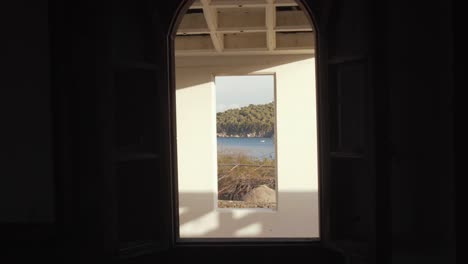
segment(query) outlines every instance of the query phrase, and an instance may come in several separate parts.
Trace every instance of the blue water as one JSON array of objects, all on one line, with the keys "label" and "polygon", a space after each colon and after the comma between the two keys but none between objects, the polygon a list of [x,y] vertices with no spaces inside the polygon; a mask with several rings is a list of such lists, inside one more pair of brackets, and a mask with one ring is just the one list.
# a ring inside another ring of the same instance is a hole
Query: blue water
[{"label": "blue water", "polygon": [[268,158],[275,159],[275,153],[274,140],[271,138],[217,138],[217,142],[218,152],[226,153],[228,154],[233,153],[233,154],[241,152],[245,154],[259,159]]}]

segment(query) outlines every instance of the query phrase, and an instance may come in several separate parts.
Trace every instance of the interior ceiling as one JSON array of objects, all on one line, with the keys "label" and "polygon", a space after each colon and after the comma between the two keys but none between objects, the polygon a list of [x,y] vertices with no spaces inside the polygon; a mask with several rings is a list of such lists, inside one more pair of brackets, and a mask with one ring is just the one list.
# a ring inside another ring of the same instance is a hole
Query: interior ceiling
[{"label": "interior ceiling", "polygon": [[184,16],[178,29],[175,41],[176,56],[225,55],[296,54],[314,54],[315,38],[312,27],[305,12],[300,8],[294,0],[196,0]]}]

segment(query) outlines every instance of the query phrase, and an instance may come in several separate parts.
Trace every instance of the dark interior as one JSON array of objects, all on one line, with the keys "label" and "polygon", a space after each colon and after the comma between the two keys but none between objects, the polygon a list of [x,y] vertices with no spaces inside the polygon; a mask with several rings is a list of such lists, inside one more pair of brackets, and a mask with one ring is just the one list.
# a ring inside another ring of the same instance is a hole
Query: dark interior
[{"label": "dark interior", "polygon": [[0,80],[1,119],[0,214],[1,263],[18,263],[42,260],[64,263],[92,263],[96,261],[128,263],[149,263],[165,258],[182,260],[215,259],[243,260],[259,257],[263,260],[274,260],[279,256],[305,257],[316,263],[366,264],[371,263],[455,263],[455,200],[453,114],[453,38],[452,1],[439,0],[421,3],[417,1],[322,0],[302,1],[303,8],[310,13],[317,28],[318,52],[321,197],[321,241],[297,242],[290,241],[177,243],[176,191],[174,151],[173,64],[171,35],[179,20],[176,15],[184,13],[191,1],[114,1],[110,4],[98,1],[34,1],[19,0],[3,3],[1,8],[3,49],[0,61],[6,71]]}]

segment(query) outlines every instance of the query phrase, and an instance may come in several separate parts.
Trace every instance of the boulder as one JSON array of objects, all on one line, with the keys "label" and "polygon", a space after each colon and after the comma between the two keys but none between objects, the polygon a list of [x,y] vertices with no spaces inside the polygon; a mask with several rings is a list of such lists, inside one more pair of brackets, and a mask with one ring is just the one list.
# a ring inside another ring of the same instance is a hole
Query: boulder
[{"label": "boulder", "polygon": [[254,203],[275,203],[276,201],[276,191],[270,188],[266,185],[261,185],[251,190],[251,191],[244,195],[242,200],[245,202]]}]

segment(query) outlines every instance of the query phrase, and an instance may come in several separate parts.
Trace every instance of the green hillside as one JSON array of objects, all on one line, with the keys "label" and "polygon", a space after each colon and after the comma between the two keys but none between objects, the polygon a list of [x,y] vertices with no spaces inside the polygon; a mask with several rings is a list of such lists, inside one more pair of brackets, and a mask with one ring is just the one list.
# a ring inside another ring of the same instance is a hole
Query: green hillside
[{"label": "green hillside", "polygon": [[218,137],[272,137],[274,134],[275,119],[274,115],[275,111],[273,102],[268,104],[256,105],[251,104],[251,105],[237,109],[232,109],[217,113],[217,133]]}]

